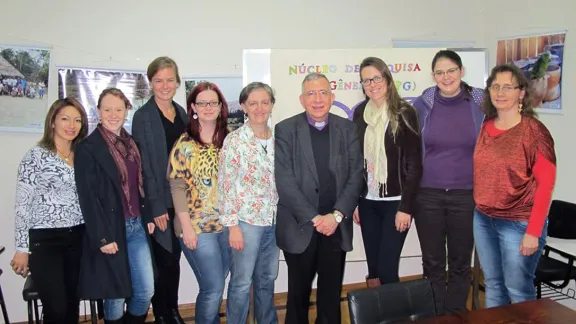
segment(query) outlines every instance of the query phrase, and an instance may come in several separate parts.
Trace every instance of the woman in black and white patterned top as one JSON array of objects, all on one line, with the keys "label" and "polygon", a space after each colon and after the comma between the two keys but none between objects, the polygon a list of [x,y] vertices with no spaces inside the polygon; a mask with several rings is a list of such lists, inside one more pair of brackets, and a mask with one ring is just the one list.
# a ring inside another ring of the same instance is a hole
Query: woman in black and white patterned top
[{"label": "woman in black and white patterned top", "polygon": [[74,147],[87,135],[88,129],[87,117],[83,107],[76,99],[66,98],[54,101],[47,114],[43,136],[38,144],[29,150],[20,163],[17,179],[15,215],[15,229],[16,251],[11,262],[12,270],[25,278],[29,272],[34,274],[34,282],[43,306],[44,323],[78,323],[79,315],[79,301],[77,293],[84,228],[84,222],[80,208],[75,183],[74,164]]}]

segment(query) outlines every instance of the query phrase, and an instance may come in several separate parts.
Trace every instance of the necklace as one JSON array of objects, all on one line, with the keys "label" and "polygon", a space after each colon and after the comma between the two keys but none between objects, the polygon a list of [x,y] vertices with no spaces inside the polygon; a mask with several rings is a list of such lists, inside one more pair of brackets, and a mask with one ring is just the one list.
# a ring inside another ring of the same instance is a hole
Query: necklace
[{"label": "necklace", "polygon": [[[269,137],[271,136],[270,129],[268,129],[266,130],[266,134],[267,135],[263,136],[267,138],[262,138],[256,135],[256,134],[253,129],[252,129],[254,136],[255,137],[262,148],[266,155],[268,154],[267,148],[268,142]],[[265,146],[263,143],[263,142],[267,144]]]},{"label": "necklace", "polygon": [[57,149],[59,148],[56,148],[58,153],[59,153],[64,160],[65,162],[69,162],[69,158],[72,152],[72,151],[69,152],[67,156],[66,156],[61,152],[59,152],[61,151]]},{"label": "necklace", "polygon": [[265,154],[269,153],[267,151],[267,140],[263,140],[266,142],[266,145],[262,144],[262,140],[259,139],[258,141],[263,150],[264,150]]}]

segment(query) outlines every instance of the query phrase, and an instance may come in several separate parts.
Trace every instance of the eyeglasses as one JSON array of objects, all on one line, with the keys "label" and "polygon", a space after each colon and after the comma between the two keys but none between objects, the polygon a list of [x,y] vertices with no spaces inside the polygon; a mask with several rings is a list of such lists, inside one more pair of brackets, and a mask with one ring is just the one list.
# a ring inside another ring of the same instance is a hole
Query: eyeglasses
[{"label": "eyeglasses", "polygon": [[440,70],[434,71],[434,75],[437,77],[441,77],[445,74],[449,76],[451,76],[455,74],[460,68],[458,67],[454,68],[451,68],[445,71]]},{"label": "eyeglasses", "polygon": [[511,86],[507,85],[505,86],[493,85],[489,87],[489,90],[492,92],[497,93],[501,90],[505,93],[507,93],[513,90],[518,89],[521,87],[519,86]]},{"label": "eyeglasses", "polygon": [[314,91],[312,90],[307,92],[304,94],[308,97],[313,97],[319,94],[321,97],[325,97],[329,95],[330,93],[330,91],[328,90],[324,90]]},{"label": "eyeglasses", "polygon": [[367,86],[371,84],[371,82],[377,83],[381,83],[384,80],[382,76],[375,76],[375,77],[368,79],[361,80],[361,84],[364,86]]},{"label": "eyeglasses", "polygon": [[200,107],[207,107],[208,105],[212,107],[216,107],[221,104],[220,103],[219,101],[212,101],[208,102],[204,101],[198,101],[200,102],[196,102],[196,105]]}]

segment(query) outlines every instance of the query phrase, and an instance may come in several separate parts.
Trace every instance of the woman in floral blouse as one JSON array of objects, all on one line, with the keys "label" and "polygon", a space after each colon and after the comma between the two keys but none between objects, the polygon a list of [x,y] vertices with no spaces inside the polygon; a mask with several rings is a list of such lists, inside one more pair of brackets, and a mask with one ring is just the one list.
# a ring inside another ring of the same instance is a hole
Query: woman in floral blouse
[{"label": "woman in floral blouse", "polygon": [[220,153],[220,169],[218,173],[220,217],[221,224],[229,228],[229,239],[231,250],[231,276],[228,288],[227,305],[227,323],[245,324],[249,306],[249,293],[253,278],[254,284],[256,322],[261,323],[278,323],[274,303],[274,283],[278,273],[279,253],[275,237],[275,224],[276,206],[278,199],[274,177],[274,155],[273,130],[267,125],[275,100],[273,91],[269,85],[259,82],[252,82],[241,91],[239,99],[241,105],[248,118],[246,123],[227,137]]},{"label": "woman in floral blouse", "polygon": [[187,129],[176,142],[169,157],[168,176],[171,188],[173,203],[177,217],[174,223],[175,233],[179,239],[184,254],[195,274],[200,288],[196,301],[195,322],[209,324],[220,323],[218,313],[222,299],[225,280],[229,267],[229,256],[228,235],[219,221],[217,178],[219,165],[218,155],[227,134],[228,107],[223,95],[215,84],[207,82],[201,82],[191,91],[187,99],[188,115],[191,116]]}]

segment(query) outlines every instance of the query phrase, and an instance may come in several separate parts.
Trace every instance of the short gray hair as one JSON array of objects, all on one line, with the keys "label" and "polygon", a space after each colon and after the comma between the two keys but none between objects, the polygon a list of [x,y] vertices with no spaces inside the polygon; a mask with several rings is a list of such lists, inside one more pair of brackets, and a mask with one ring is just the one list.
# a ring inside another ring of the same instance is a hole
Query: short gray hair
[{"label": "short gray hair", "polygon": [[[307,74],[302,82],[301,87],[302,85],[302,92],[304,92],[304,87],[305,83],[311,81],[319,79],[325,79],[329,84],[330,82],[330,80],[324,74],[316,72],[311,73]],[[329,90],[331,90],[330,87]]]},{"label": "short gray hair", "polygon": [[275,98],[273,89],[267,84],[262,82],[251,82],[251,83],[244,87],[241,91],[239,97],[239,102],[240,104],[244,104],[247,100],[250,94],[255,91],[261,89],[262,89],[269,95],[271,103],[274,104],[275,102]]}]

